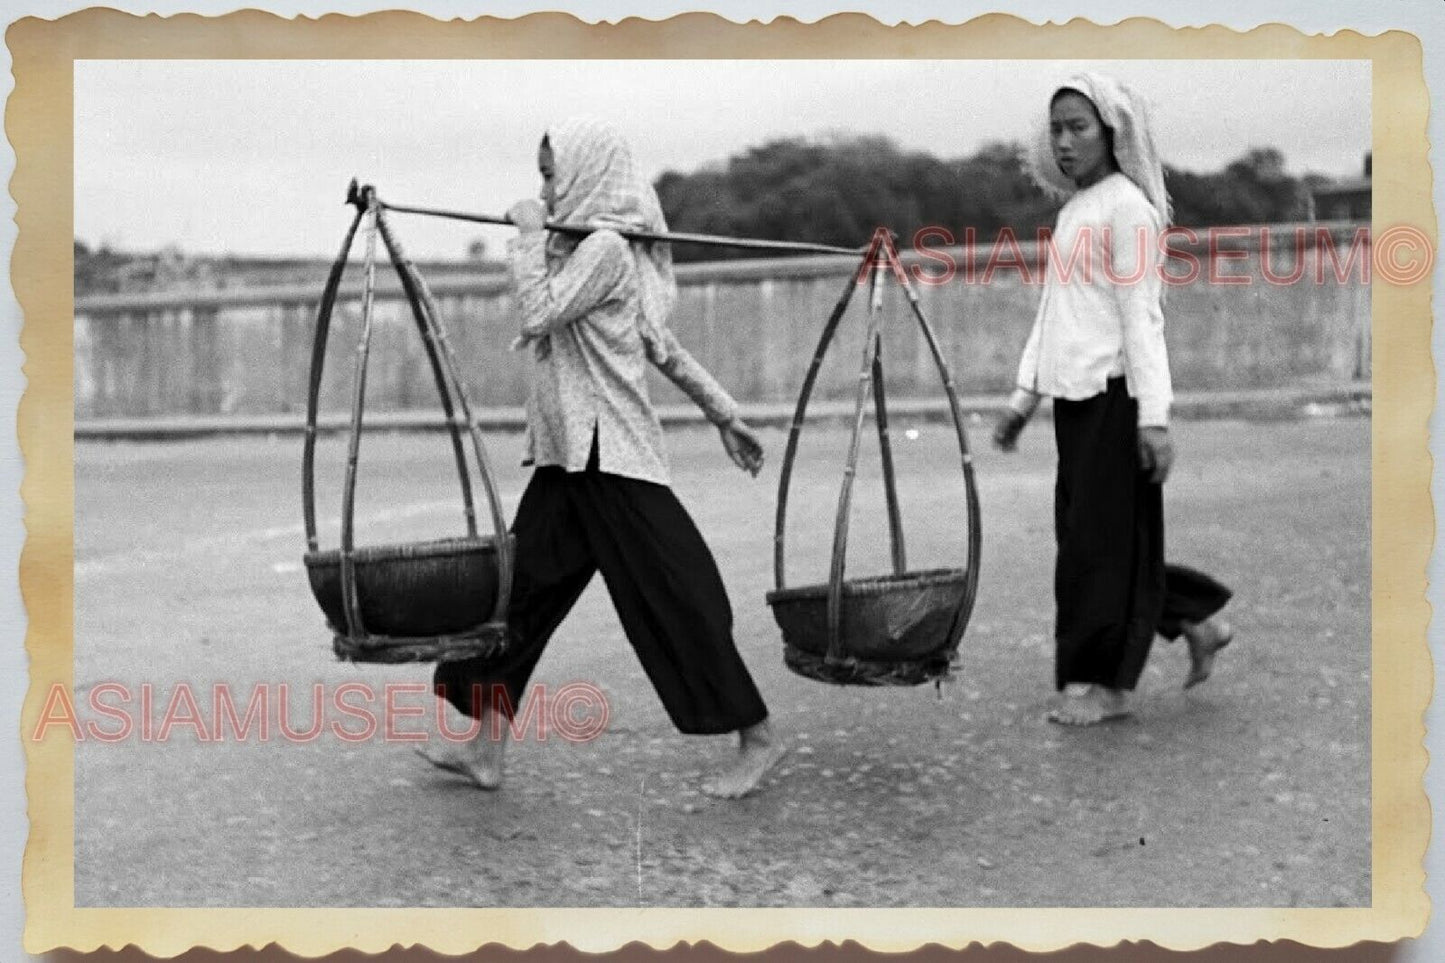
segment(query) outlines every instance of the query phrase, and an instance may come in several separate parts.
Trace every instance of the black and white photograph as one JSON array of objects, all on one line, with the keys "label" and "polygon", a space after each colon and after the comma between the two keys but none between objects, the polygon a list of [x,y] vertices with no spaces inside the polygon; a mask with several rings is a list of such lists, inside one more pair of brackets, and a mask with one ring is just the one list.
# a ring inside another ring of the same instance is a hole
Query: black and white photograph
[{"label": "black and white photograph", "polygon": [[733,23],[708,14],[592,25],[566,14],[440,21],[410,11],[286,19],[261,11],[168,19],[97,10],[11,26],[15,299],[22,305],[25,649],[25,950],[298,953],[698,947],[1058,948],[1349,947],[1418,936],[1430,914],[1421,865],[1430,821],[1421,717],[1430,697],[1424,567],[1430,550],[1428,339],[1435,242],[1420,40],[1409,34],[1177,28],[1158,20],[880,24],[867,16]]},{"label": "black and white photograph", "polygon": [[74,899],[77,907],[1368,907],[1371,899],[1371,267],[1371,75],[1368,61],[693,61],[91,61],[74,69],[74,689],[48,694],[43,725],[75,737]]}]

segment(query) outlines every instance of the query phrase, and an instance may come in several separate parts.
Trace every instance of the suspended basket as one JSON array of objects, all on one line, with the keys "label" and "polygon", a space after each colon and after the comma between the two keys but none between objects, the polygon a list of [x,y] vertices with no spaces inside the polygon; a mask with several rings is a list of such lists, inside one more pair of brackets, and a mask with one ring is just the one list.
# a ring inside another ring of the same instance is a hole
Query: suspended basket
[{"label": "suspended basket", "polygon": [[[798,675],[837,685],[914,685],[944,679],[950,672],[976,597],[981,540],[980,513],[974,471],[956,391],[937,341],[891,243],[878,244],[876,237],[857,274],[852,275],[826,324],[807,373],[794,414],[780,477],[774,541],[775,589],[765,595],[783,635],[785,664]],[[967,557],[963,567],[908,571],[889,433],[883,374],[881,324],[881,276],[889,269],[899,281],[928,344],[948,399],[962,462],[967,513]],[[837,509],[829,582],[798,587],[785,586],[785,528],[789,486],[807,406],[823,360],[863,270],[871,269],[871,300],[851,438]],[[846,551],[852,492],[866,410],[871,395],[878,430],[893,572],[880,576],[846,579]]]},{"label": "suspended basket", "polygon": [[[311,366],[303,460],[303,497],[307,549],[304,560],[313,593],[333,633],[333,650],[340,659],[385,663],[473,658],[501,659],[511,645],[506,623],[514,547],[506,529],[496,485],[479,431],[464,392],[455,359],[430,292],[391,231],[373,190],[352,183],[347,200],[358,208],[327,281],[319,307]],[[378,234],[387,248],[421,336],[440,396],[461,486],[466,533],[454,538],[357,548],[354,542],[354,507],[375,288],[375,247]],[[320,389],[331,316],[355,233],[363,217],[368,218],[361,334],[357,349],[339,548],[323,550],[318,545],[315,505],[315,450]],[[492,535],[479,534],[467,453],[461,434],[465,425],[490,510]]]}]

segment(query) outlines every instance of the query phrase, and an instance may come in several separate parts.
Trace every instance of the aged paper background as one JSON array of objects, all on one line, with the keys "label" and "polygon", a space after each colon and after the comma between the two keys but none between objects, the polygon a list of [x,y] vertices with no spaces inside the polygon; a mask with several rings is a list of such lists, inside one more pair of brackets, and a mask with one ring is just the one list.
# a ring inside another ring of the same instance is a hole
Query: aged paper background
[{"label": "aged paper background", "polygon": [[[30,620],[31,687],[21,731],[33,731],[42,695],[53,682],[69,683],[71,668],[72,393],[70,248],[71,64],[81,58],[356,57],[595,56],[603,42],[608,57],[1131,57],[1322,57],[1373,61],[1375,224],[1412,223],[1434,232],[1424,130],[1428,106],[1418,40],[1403,33],[1305,38],[1289,27],[1264,27],[1242,35],[1222,28],[1176,31],[1144,19],[1105,29],[1084,23],[1040,28],[1009,17],[991,17],[959,27],[885,28],[860,16],[839,16],[818,24],[735,25],[699,14],[660,24],[589,27],[569,17],[543,16],[522,22],[440,23],[410,13],[295,23],[252,11],[217,20],[189,16],[143,20],[107,11],[91,11],[51,23],[21,21],[9,33],[17,86],[7,111],[7,133],[19,157],[14,181],[20,234],[12,264],[13,282],[28,321],[22,336],[29,387],[20,409],[19,432],[27,469],[23,490],[29,536],[22,559],[22,588]],[[655,946],[702,938],[733,950],[755,950],[780,940],[855,939],[882,950],[999,939],[1032,949],[1143,938],[1181,950],[1215,942],[1289,938],[1324,947],[1418,933],[1426,914],[1421,863],[1428,832],[1421,717],[1431,692],[1425,634],[1424,570],[1432,538],[1425,431],[1435,381],[1428,354],[1429,285],[1372,288],[1376,365],[1374,427],[1373,906],[1367,910],[878,910],[826,916],[802,910],[237,910],[75,909],[70,875],[73,783],[71,749],[58,739],[27,746],[32,825],[24,872],[29,950],[136,943],[155,955],[171,955],[197,943],[221,949],[277,941],[297,953],[314,954],[347,945],[371,951],[415,941],[452,954],[488,941],[517,946],[564,939],[585,950],[605,950],[639,938]]]}]

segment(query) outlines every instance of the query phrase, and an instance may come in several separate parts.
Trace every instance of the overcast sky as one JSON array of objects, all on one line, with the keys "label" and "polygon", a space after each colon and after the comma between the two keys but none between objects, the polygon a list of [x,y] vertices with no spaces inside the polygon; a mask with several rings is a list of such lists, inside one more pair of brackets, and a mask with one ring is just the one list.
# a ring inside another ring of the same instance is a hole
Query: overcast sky
[{"label": "overcast sky", "polygon": [[[1105,70],[1143,90],[1153,103],[1158,137],[1167,162],[1186,169],[1215,170],[1253,146],[1275,146],[1284,152],[1290,172],[1357,176],[1370,141],[1370,72],[1366,61],[78,61],[75,66],[75,232],[78,239],[137,251],[175,243],[190,252],[333,255],[346,224],[345,185],[355,175],[394,202],[501,213],[515,198],[536,195],[535,146],[546,123],[577,113],[606,117],[630,137],[643,171],[690,170],[771,138],[837,131],[888,135],[904,146],[951,158],[969,153],[987,141],[1024,138],[1045,109],[1050,89],[1078,68]],[[413,255],[460,258],[474,236],[500,242],[507,231],[396,215],[397,231]]]}]

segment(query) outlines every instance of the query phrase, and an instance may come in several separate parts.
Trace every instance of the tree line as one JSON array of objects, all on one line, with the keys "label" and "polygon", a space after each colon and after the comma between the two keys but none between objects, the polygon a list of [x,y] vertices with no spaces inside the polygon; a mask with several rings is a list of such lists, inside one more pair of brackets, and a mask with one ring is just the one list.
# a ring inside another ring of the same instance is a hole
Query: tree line
[{"label": "tree line", "polygon": [[[906,239],[925,226],[942,226],[957,235],[971,225],[983,241],[1005,227],[1031,238],[1038,228],[1052,225],[1060,203],[1044,194],[1025,171],[1019,144],[991,142],[969,156],[948,161],[922,151],[906,151],[888,138],[877,136],[832,136],[825,138],[792,137],[773,140],[691,173],[665,172],[654,183],[672,230],[775,239],[806,240],[847,246],[865,244],[875,226],[886,225]],[[1254,149],[1214,173],[1197,173],[1166,166],[1166,183],[1174,202],[1174,224],[1192,227],[1302,220],[1307,218],[1310,191],[1330,180],[1319,175],[1290,176],[1278,149]],[[679,245],[673,253],[679,261],[748,256],[751,252]]]},{"label": "tree line", "polygon": [[[672,230],[855,246],[866,243],[877,225],[888,226],[907,242],[921,227],[941,226],[959,237],[971,226],[982,243],[1007,226],[1019,237],[1034,237],[1038,228],[1052,226],[1059,205],[1035,185],[1023,167],[1020,145],[1002,142],[988,143],[969,156],[948,161],[922,151],[907,151],[883,136],[834,136],[822,138],[791,137],[773,140],[691,173],[665,172],[654,182]],[[326,269],[327,259],[252,258],[187,254],[174,245],[152,252],[120,252],[103,244],[94,249],[75,239],[75,294],[172,289],[207,289],[258,284],[312,283]],[[1307,219],[1310,191],[1330,181],[1319,175],[1290,176],[1278,149],[1254,149],[1214,173],[1197,173],[1166,166],[1166,181],[1175,205],[1174,224],[1191,227],[1268,223]],[[679,244],[673,254],[680,261],[744,257],[754,252]],[[427,271],[487,266],[485,247],[473,246],[466,261],[432,262]]]}]

